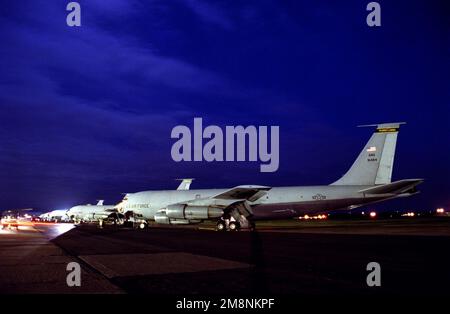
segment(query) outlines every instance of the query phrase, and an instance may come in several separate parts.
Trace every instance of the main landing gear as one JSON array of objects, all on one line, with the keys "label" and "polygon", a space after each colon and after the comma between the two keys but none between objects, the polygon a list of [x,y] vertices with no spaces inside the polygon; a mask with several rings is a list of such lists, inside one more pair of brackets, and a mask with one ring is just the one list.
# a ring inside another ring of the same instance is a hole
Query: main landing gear
[{"label": "main landing gear", "polygon": [[226,225],[225,221],[221,220],[219,220],[216,225],[216,231],[226,231]]},{"label": "main landing gear", "polygon": [[230,222],[228,227],[230,231],[239,231],[240,229],[240,223],[238,222]]},{"label": "main landing gear", "polygon": [[241,222],[230,219],[221,219],[223,218],[219,219],[216,225],[216,231],[239,231],[243,229],[247,229],[250,231],[255,231],[255,223],[252,221],[245,220],[243,224]]},{"label": "main landing gear", "polygon": [[251,209],[244,206],[239,207],[231,208],[230,209],[225,211],[225,212],[218,220],[216,224],[216,231],[239,231],[245,229],[252,231],[256,230],[255,229],[255,224],[251,218],[252,214]]},{"label": "main landing gear", "polygon": [[216,231],[239,231],[241,227],[240,223],[236,221],[229,221],[229,219],[224,219],[226,220],[221,219],[217,222],[216,227]]}]

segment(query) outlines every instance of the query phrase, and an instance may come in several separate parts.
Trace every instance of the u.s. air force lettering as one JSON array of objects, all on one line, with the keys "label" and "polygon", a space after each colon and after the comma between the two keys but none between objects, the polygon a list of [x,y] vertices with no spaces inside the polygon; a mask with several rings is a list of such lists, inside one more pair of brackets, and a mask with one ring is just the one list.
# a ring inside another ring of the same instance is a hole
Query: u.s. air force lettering
[{"label": "u.s. air force lettering", "polygon": [[127,204],[126,208],[130,209],[139,208],[150,208],[150,204]]}]

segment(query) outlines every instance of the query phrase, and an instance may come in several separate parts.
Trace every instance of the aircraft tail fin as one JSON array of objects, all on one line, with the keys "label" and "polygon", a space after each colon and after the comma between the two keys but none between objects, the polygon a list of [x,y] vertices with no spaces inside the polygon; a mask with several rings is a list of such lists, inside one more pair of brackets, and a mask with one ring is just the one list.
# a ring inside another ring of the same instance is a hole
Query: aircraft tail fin
[{"label": "aircraft tail fin", "polygon": [[395,123],[388,123],[369,125],[362,125],[358,127],[368,127],[377,126],[375,131],[348,171],[338,180],[330,185],[375,185],[391,183],[391,179],[393,167],[396,145],[399,128],[401,124],[406,124],[403,122],[397,122]]},{"label": "aircraft tail fin", "polygon": [[104,200],[98,200],[97,206],[102,206],[104,202]]},{"label": "aircraft tail fin", "polygon": [[191,184],[194,179],[192,178],[187,178],[185,179],[178,179],[176,180],[180,180],[182,181],[178,187],[177,190],[189,190]]}]

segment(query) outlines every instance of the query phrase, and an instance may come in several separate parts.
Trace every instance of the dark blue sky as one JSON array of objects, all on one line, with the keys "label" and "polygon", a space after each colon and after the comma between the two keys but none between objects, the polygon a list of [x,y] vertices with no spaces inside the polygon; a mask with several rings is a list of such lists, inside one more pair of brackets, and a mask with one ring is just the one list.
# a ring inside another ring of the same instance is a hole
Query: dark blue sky
[{"label": "dark blue sky", "polygon": [[[371,134],[371,130],[354,128],[359,124],[396,121],[408,121],[400,132],[393,178],[425,178],[421,195],[405,200],[387,203],[388,208],[405,207],[419,209],[450,205],[450,148],[449,35],[450,7],[447,1],[379,1],[382,9],[382,27],[370,29],[366,24],[366,1],[228,1],[176,0],[172,1],[100,0],[79,1],[82,7],[82,27],[72,29],[66,25],[66,0],[35,0],[31,1],[3,1],[0,7],[0,186],[1,208],[33,207],[43,209],[63,208],[101,198],[112,204],[121,198],[120,193],[151,189],[176,188],[174,178],[196,177],[195,188],[228,187],[241,184],[288,185],[330,184],[347,170]],[[229,125],[280,125],[280,169],[274,173],[259,173],[259,163],[174,163],[170,155],[172,128],[178,124],[191,125],[194,117],[203,117],[204,124]]]}]

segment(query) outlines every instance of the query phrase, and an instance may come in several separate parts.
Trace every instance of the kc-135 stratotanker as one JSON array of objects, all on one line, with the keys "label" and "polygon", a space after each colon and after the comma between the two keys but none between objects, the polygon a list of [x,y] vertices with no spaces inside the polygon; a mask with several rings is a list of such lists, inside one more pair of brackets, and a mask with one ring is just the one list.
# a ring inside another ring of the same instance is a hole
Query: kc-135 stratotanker
[{"label": "kc-135 stratotanker", "polygon": [[417,193],[416,186],[421,183],[424,179],[407,179],[391,182],[397,138],[400,126],[403,122],[368,125],[364,126],[377,128],[350,168],[340,179],[328,185],[311,186],[274,187],[254,185],[242,185],[226,189],[203,189],[193,190],[189,189],[192,179],[184,179],[177,190],[147,191],[126,194],[122,201],[111,210],[122,214],[126,217],[133,217],[140,227],[144,228],[152,220],[158,224],[196,224],[208,220],[217,220],[217,230],[237,230],[244,226],[253,227],[255,221],[264,220],[288,219],[305,214],[322,213],[333,210],[347,210],[373,203],[401,197],[407,197]]}]

